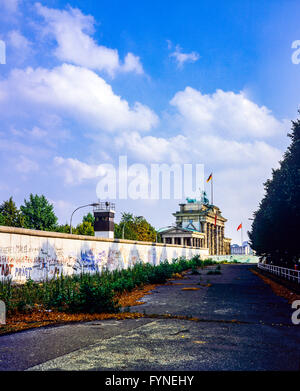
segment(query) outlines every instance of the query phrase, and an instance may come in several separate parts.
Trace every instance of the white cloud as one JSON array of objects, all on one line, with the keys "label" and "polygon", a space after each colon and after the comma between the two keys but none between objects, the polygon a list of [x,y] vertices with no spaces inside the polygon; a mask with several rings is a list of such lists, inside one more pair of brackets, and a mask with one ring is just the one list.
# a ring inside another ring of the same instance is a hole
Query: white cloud
[{"label": "white cloud", "polygon": [[140,59],[139,57],[132,54],[133,53],[128,53],[125,57],[124,61],[124,65],[120,67],[120,71],[123,72],[135,72],[138,74],[142,74],[144,73],[143,68],[141,64]]},{"label": "white cloud", "polygon": [[[226,235],[238,241],[240,236],[236,232],[237,225],[242,221],[244,226],[244,239],[247,239],[246,232],[250,227],[251,223],[248,219],[256,209],[263,194],[263,183],[271,176],[272,168],[278,167],[278,162],[282,157],[282,151],[265,140],[273,140],[278,134],[285,135],[287,127],[284,121],[277,120],[267,108],[259,106],[249,99],[242,93],[225,92],[220,90],[211,95],[203,95],[201,92],[188,87],[184,91],[178,92],[170,102],[176,109],[175,114],[170,114],[172,126],[176,123],[178,135],[167,138],[155,136],[142,136],[136,131],[126,135],[117,135],[114,146],[121,152],[127,151],[132,160],[151,163],[157,162],[164,163],[204,163],[206,175],[213,171],[214,175],[214,201],[220,207],[225,217],[229,218]],[[207,192],[210,198],[210,185]]]},{"label": "white cloud", "polygon": [[46,20],[46,25],[44,29],[44,33],[54,36],[58,45],[54,53],[58,59],[76,64],[88,68],[100,71],[106,71],[111,77],[117,73],[122,72],[134,72],[138,74],[143,74],[143,68],[139,57],[131,53],[127,54],[123,63],[120,62],[118,51],[98,44],[90,35],[94,32],[94,18],[90,15],[85,15],[78,9],[69,7],[68,10],[60,10],[47,8],[39,3],[36,4],[37,12]]},{"label": "white cloud", "polygon": [[259,106],[247,98],[243,92],[235,93],[231,91],[227,92],[219,90],[210,95],[206,95],[197,90],[187,86],[184,91],[177,92],[170,103],[175,106],[179,114],[176,118],[185,132],[190,133],[210,135],[211,134],[218,134],[219,136],[237,139],[251,137],[259,137],[257,138],[272,136],[279,133],[282,133],[286,125],[285,121],[278,121],[265,106]]},{"label": "white cloud", "polygon": [[8,41],[10,45],[19,50],[26,51],[30,48],[31,44],[31,43],[20,31],[16,30],[11,30],[8,34]]},{"label": "white cloud", "polygon": [[54,163],[55,167],[59,168],[59,174],[63,176],[66,184],[70,184],[72,185],[81,183],[85,180],[94,179],[105,174],[104,168],[94,165],[90,165],[86,163],[82,162],[77,159],[58,157],[54,157]]},{"label": "white cloud", "polygon": [[205,135],[201,135],[195,139],[192,135],[179,135],[169,138],[150,136],[143,137],[136,132],[132,132],[117,137],[114,144],[119,151],[128,151],[132,157],[140,161],[182,163],[180,164],[195,162],[202,163],[206,165],[210,165],[226,167],[238,167],[257,166],[264,165],[266,161],[276,163],[281,157],[281,151],[274,147],[263,141],[254,140],[246,142],[242,142],[227,140],[218,136]]},{"label": "white cloud", "polygon": [[126,150],[132,156],[141,161],[154,162],[178,162],[176,163],[184,162],[185,155],[182,153],[186,151],[186,146],[187,142],[186,137],[179,135],[169,139],[163,138],[162,137],[148,136],[143,137],[137,132],[132,132],[130,133],[122,134],[115,139],[115,145],[118,150]]},{"label": "white cloud", "polygon": [[[176,44],[175,51],[170,54],[170,57],[174,57],[176,61],[179,68],[182,68],[184,64],[184,63],[188,62],[192,63],[197,61],[200,57],[198,53],[194,51],[190,53],[183,53],[181,48],[178,44],[177,46]],[[170,43],[172,42],[168,41],[168,48],[171,49],[172,44]]]},{"label": "white cloud", "polygon": [[33,53],[32,42],[27,39],[19,30],[12,30],[8,32],[6,41],[7,43],[7,48],[11,49],[10,56],[10,62],[16,64],[14,65],[24,62],[24,60],[28,58]]},{"label": "white cloud", "polygon": [[80,67],[68,64],[64,64],[51,70],[40,68],[34,69],[30,68],[13,70],[7,80],[0,83],[0,89],[2,93],[2,101],[7,103],[6,107],[2,109],[5,114],[14,108],[18,106],[18,116],[22,110],[36,110],[40,118],[43,107],[45,114],[49,112],[53,115],[63,115],[78,120],[95,129],[111,132],[129,130],[148,131],[158,123],[158,118],[152,110],[137,101],[131,108],[127,101],[114,94],[110,85],[93,71]]},{"label": "white cloud", "polygon": [[22,173],[27,173],[36,171],[39,169],[39,165],[34,161],[24,156],[20,156],[19,158],[18,156],[18,161],[16,165],[17,172],[18,171]]}]

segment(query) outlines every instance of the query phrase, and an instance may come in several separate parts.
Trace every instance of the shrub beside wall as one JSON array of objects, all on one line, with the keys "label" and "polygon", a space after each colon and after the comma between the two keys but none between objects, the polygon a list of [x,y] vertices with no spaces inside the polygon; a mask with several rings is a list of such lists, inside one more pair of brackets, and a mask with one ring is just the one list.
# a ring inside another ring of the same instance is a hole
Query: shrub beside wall
[{"label": "shrub beside wall", "polygon": [[74,275],[75,276],[62,276],[40,283],[29,280],[24,285],[13,285],[10,280],[0,283],[0,299],[5,302],[8,312],[11,313],[18,311],[24,312],[33,310],[35,307],[40,306],[48,310],[54,309],[65,312],[76,313],[82,312],[87,313],[98,313],[107,312],[114,313],[120,311],[120,306],[116,298],[116,294],[127,291],[129,292],[135,288],[148,284],[158,284],[163,283],[175,273],[180,273],[185,270],[193,268],[215,264],[217,262],[210,260],[201,260],[200,256],[198,254],[189,260],[182,257],[174,260],[170,263],[166,261],[157,266],[153,266],[149,264],[139,263],[130,268],[121,270],[110,271],[106,271],[102,273]]}]

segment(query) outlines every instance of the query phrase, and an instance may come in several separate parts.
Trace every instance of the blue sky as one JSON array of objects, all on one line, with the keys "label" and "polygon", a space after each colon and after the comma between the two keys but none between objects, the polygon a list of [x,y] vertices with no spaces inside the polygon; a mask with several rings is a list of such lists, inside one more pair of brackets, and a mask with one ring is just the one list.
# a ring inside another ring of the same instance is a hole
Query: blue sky
[{"label": "blue sky", "polygon": [[[214,172],[214,200],[228,220],[226,234],[235,242],[241,239],[235,228],[243,221],[245,231],[250,228],[250,220],[263,194],[263,182],[270,177],[272,167],[276,167],[288,143],[286,135],[290,128],[290,120],[296,118],[299,100],[300,65],[292,63],[292,42],[300,39],[299,18],[300,4],[296,1],[163,1],[69,1],[50,1],[0,0],[0,39],[6,43],[6,65],[0,65],[0,200],[13,196],[19,206],[31,192],[45,195],[53,203],[60,222],[65,223],[76,206],[96,200],[97,168],[102,163],[117,164],[119,155],[127,155],[129,163],[168,163],[204,163],[206,176]],[[143,215],[157,228],[173,223],[172,213],[177,210],[178,200],[117,200],[117,220],[122,211],[130,211],[137,215]],[[75,222],[83,215],[79,212]]]}]

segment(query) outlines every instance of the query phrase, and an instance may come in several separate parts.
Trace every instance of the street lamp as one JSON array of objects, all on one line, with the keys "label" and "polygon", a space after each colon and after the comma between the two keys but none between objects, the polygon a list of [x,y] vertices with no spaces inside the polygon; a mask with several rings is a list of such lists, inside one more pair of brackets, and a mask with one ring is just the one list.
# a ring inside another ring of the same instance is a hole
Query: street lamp
[{"label": "street lamp", "polygon": [[72,234],[72,219],[73,215],[78,209],[90,206],[94,206],[92,207],[98,206],[101,204],[99,203],[92,203],[90,204],[89,204],[77,207],[73,212],[71,215],[70,222],[70,234]]}]

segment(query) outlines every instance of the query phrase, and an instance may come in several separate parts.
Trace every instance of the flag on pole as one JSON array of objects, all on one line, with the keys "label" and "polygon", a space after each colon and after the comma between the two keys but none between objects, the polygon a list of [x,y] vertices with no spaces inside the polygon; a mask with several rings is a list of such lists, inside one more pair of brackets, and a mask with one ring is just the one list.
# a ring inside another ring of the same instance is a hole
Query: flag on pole
[{"label": "flag on pole", "polygon": [[216,227],[217,218],[217,214],[215,214],[215,219],[214,224]]},{"label": "flag on pole", "polygon": [[238,226],[237,230],[238,232],[241,228],[242,230],[242,223]]},{"label": "flag on pole", "polygon": [[208,183],[212,178],[212,173],[211,173],[206,181]]}]

